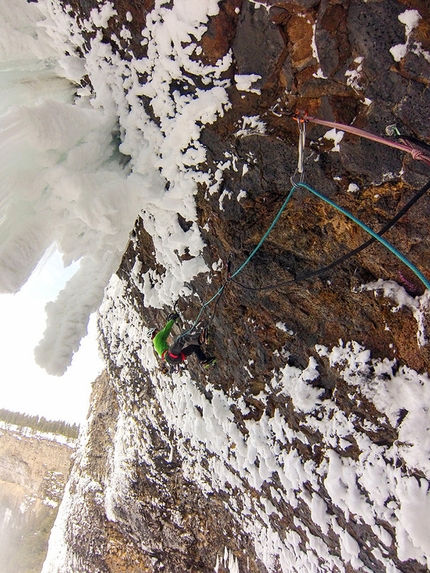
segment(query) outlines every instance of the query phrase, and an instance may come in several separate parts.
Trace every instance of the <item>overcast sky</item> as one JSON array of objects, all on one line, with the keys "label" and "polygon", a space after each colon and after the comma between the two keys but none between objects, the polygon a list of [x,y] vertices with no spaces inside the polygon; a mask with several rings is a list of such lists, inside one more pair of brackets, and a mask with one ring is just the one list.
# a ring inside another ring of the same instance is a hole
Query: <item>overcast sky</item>
[{"label": "overcast sky", "polygon": [[74,268],[64,270],[59,256],[56,252],[51,258],[40,265],[28,282],[17,295],[0,295],[0,314],[2,318],[0,332],[0,408],[44,416],[50,419],[77,422],[84,420],[88,409],[90,387],[91,383],[102,369],[102,363],[98,355],[95,331],[95,319],[91,321],[90,335],[85,338],[80,350],[74,358],[72,365],[63,377],[50,376],[34,362],[33,351],[41,338],[45,327],[45,316],[44,307],[47,301],[55,299],[58,291],[73,272]]}]

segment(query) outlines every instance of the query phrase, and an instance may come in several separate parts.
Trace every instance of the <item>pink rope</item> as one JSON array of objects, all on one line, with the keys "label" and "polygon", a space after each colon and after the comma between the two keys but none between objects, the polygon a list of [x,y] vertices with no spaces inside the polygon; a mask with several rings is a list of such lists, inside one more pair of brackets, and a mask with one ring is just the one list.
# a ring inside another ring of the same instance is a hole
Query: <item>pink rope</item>
[{"label": "pink rope", "polygon": [[333,128],[353,134],[400,150],[410,153],[414,159],[422,161],[430,166],[430,157],[424,154],[424,152],[412,146],[383,138],[360,129],[347,125],[320,119],[305,115],[303,118],[304,121],[309,121],[313,123]]}]

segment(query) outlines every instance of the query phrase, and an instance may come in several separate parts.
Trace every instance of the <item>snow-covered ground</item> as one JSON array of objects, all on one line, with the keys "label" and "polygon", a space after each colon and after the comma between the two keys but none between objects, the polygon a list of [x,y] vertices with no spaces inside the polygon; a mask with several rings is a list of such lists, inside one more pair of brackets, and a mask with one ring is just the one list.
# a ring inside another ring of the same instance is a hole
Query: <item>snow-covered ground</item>
[{"label": "snow-covered ground", "polygon": [[55,434],[50,432],[44,432],[27,427],[15,425],[0,421],[0,430],[6,430],[15,433],[20,436],[29,437],[43,440],[47,440],[61,444],[69,446],[71,448],[75,448],[76,443],[76,439],[67,437],[63,435],[59,434]]}]

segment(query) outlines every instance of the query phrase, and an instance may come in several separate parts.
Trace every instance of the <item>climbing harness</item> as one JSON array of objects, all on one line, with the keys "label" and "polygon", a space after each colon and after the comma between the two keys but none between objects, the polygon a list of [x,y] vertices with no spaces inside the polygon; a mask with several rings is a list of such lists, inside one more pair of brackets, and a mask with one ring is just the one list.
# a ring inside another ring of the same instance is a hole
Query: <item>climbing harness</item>
[{"label": "climbing harness", "polygon": [[[402,136],[395,127],[393,134],[404,143],[393,141],[374,135],[357,128],[343,124],[322,120],[309,116],[304,112],[300,112],[293,118],[297,121],[299,130],[298,145],[298,165],[291,180],[292,186],[271,224],[257,245],[246,259],[233,274],[228,273],[226,280],[212,298],[203,304],[192,326],[182,336],[192,332],[198,323],[203,312],[213,301],[217,299],[210,321],[212,321],[218,304],[229,282],[233,282],[243,288],[256,291],[278,288],[317,276],[330,270],[365,249],[376,241],[382,244],[414,273],[424,285],[426,289],[430,289],[430,283],[420,270],[382,236],[430,189],[430,181],[400,210],[398,214],[377,233],[353,215],[330,199],[304,182],[304,155],[306,136],[306,121],[344,131],[410,153],[415,160],[420,160],[430,166],[430,156],[423,151],[430,151],[430,146],[413,138]],[[311,193],[337,210],[358,225],[371,236],[369,240],[327,266],[297,278],[264,287],[250,287],[237,281],[236,278],[255,255],[274,228],[294,193],[299,187]],[[298,173],[300,177],[298,182],[294,182],[294,176]]]},{"label": "climbing harness", "polygon": [[168,363],[173,364],[179,364],[183,362],[186,358],[185,354],[181,351],[180,353],[176,355],[171,352],[167,350],[162,354],[162,359],[167,361]]}]

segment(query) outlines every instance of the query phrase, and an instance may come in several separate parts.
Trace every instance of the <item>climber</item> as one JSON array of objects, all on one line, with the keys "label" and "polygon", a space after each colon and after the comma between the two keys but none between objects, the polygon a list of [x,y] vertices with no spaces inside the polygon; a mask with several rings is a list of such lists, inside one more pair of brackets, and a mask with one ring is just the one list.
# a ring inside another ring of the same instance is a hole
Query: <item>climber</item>
[{"label": "climber", "polygon": [[201,364],[206,368],[215,363],[216,357],[207,357],[200,346],[205,342],[206,336],[206,330],[197,333],[182,335],[176,338],[172,345],[168,346],[167,339],[173,326],[179,316],[176,312],[171,314],[167,317],[168,321],[162,330],[157,332],[155,328],[149,332],[152,339],[153,345],[156,352],[162,359],[171,364],[179,364],[185,361],[187,357],[194,353]]}]

